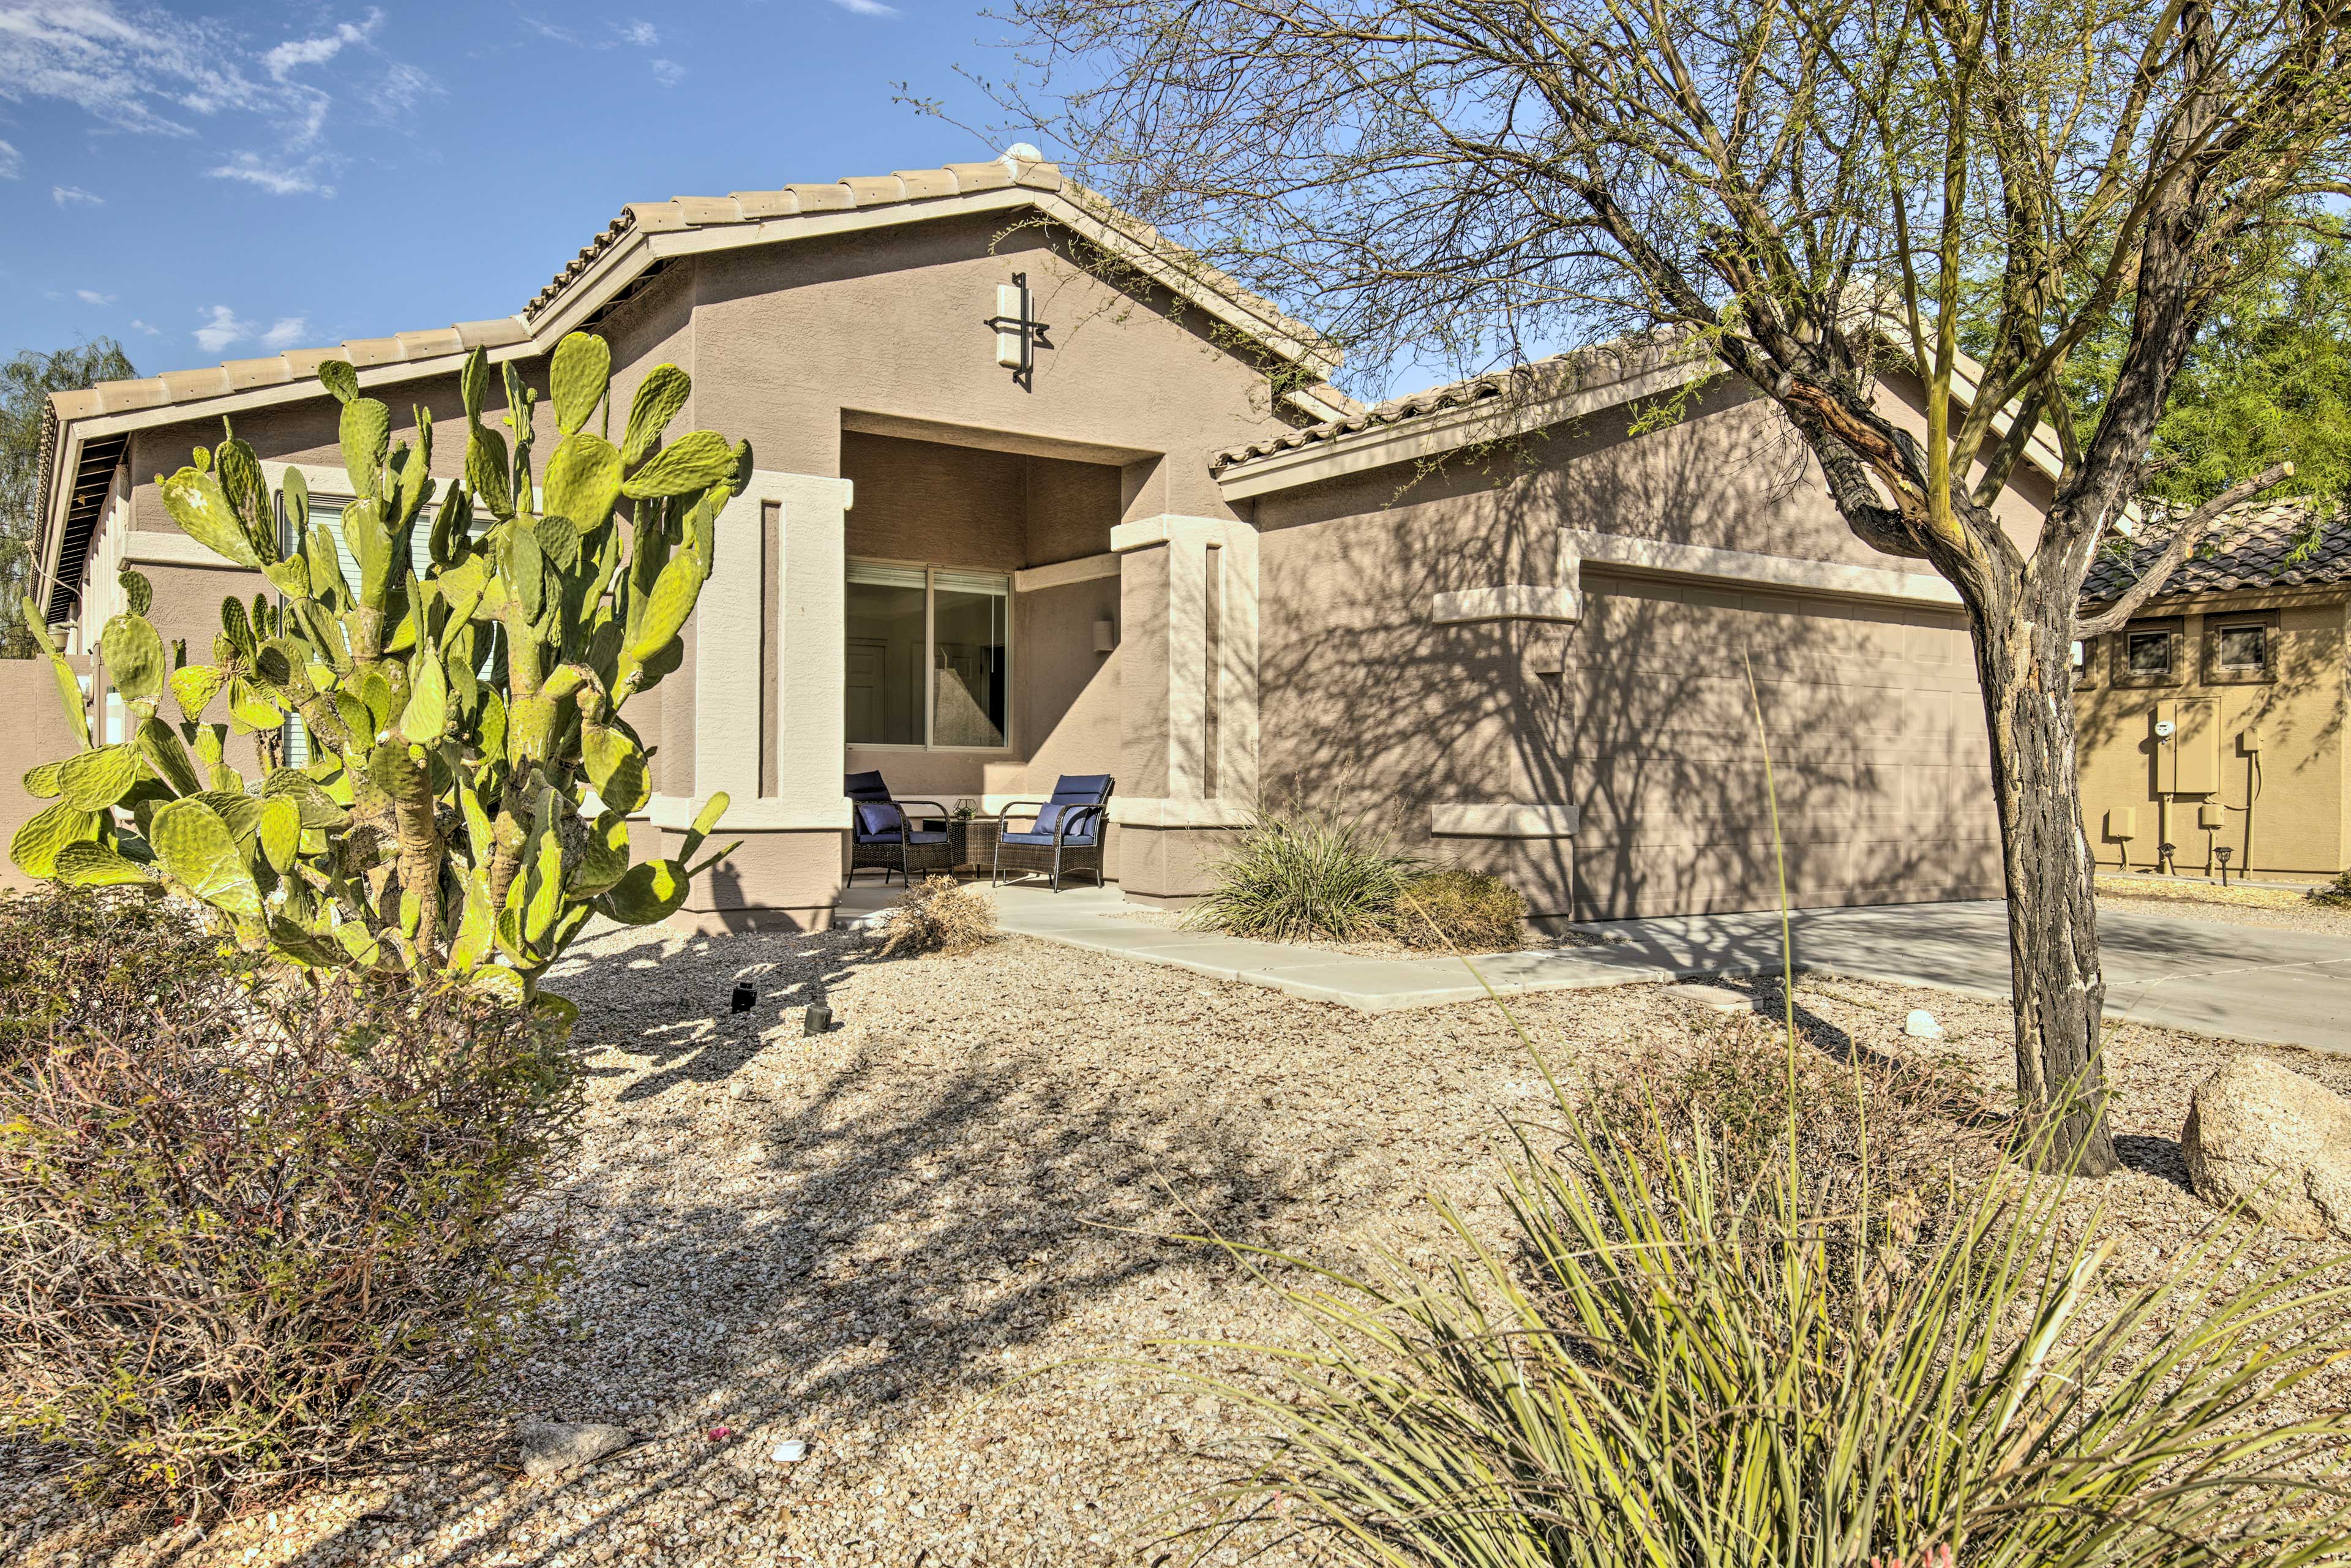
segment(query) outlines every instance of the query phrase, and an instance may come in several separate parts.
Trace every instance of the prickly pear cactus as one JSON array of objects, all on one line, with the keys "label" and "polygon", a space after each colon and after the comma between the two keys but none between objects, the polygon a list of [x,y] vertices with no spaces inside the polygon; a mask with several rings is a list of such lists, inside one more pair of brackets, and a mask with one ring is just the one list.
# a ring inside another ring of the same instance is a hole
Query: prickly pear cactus
[{"label": "prickly pear cactus", "polygon": [[[531,465],[533,392],[507,367],[507,437],[481,419],[490,367],[476,349],[461,373],[467,428],[464,476],[434,509],[430,415],[416,409],[417,446],[391,446],[389,409],[360,392],[351,365],[330,361],[319,376],[341,404],[340,444],[354,496],[340,522],[360,580],[349,580],[297,470],[273,499],[253,450],[232,434],[159,485],[173,521],[221,557],[265,574],[278,596],[225,600],[211,664],[188,664],[147,622],[148,584],[125,573],[130,609],[105,627],[98,653],[129,712],[122,744],[92,745],[76,679],[27,600],[25,615],[52,660],[84,749],[26,773],[26,789],[51,802],[16,835],[10,854],[27,873],[84,885],[139,886],[183,894],[206,904],[243,943],[309,967],[362,967],[388,976],[448,972],[522,997],[594,914],[646,925],[676,910],[693,876],[727,852],[691,863],[727,802],[714,796],[674,857],[632,863],[625,818],[648,800],[647,751],[620,710],[679,665],[679,637],[710,571],[718,512],[748,478],[750,449],[704,430],[664,441],[690,386],[675,366],[659,366],[639,387],[619,446],[586,427],[601,410],[610,433],[610,354],[602,340],[574,333],[554,351],[549,383],[559,442],[539,475]],[[287,715],[299,716],[311,756],[300,768],[275,765],[275,737]],[[270,765],[250,780],[227,762],[226,737],[254,731]],[[431,570],[413,571],[413,537],[428,527]],[[202,716],[225,694],[228,723]]]}]

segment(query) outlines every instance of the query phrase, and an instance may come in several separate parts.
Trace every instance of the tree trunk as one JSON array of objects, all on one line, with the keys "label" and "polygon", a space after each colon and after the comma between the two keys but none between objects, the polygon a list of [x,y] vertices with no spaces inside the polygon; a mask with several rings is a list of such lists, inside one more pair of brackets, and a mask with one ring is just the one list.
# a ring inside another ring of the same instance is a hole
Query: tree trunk
[{"label": "tree trunk", "polygon": [[2028,1118],[2054,1107],[2063,1113],[2039,1145],[2042,1163],[2099,1177],[2119,1167],[2110,1131],[2105,1124],[2105,1093],[2100,1048],[2104,992],[2095,910],[2095,868],[2082,826],[2070,653],[2074,601],[2029,573],[2009,588],[2011,601],[1972,617],[1972,635],[1990,735],[1993,782],[2001,824],[2011,959],[2014,1035],[2020,1108]]}]

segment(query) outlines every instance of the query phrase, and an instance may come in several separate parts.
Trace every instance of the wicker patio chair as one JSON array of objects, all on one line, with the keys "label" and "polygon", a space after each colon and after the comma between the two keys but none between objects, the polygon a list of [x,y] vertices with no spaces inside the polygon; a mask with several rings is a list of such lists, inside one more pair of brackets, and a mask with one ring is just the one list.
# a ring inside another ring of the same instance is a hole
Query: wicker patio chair
[{"label": "wicker patio chair", "polygon": [[904,809],[908,805],[932,807],[942,821],[951,815],[940,802],[919,799],[902,802],[893,799],[880,771],[846,774],[843,788],[852,805],[851,881],[861,869],[883,869],[885,882],[893,870],[910,885],[913,873],[945,873],[952,869],[954,852],[946,831],[917,829]]},{"label": "wicker patio chair", "polygon": [[[1098,886],[1103,885],[1102,853],[1107,824],[1106,808],[1113,790],[1113,779],[1108,775],[1061,777],[1050,800],[1012,801],[999,811],[991,883],[999,884],[1008,872],[1049,873],[1053,892],[1060,892],[1066,873],[1091,871]],[[1033,807],[1033,821],[1024,829],[1014,829],[1008,821],[1012,812]]]}]

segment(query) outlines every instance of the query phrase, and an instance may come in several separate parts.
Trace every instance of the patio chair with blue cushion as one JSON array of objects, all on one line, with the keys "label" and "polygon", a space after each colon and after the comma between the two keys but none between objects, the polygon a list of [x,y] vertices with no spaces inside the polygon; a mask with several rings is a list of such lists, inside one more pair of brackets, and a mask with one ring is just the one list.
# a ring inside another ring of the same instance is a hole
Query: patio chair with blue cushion
[{"label": "patio chair with blue cushion", "polygon": [[918,829],[904,809],[908,805],[931,807],[944,824],[950,813],[940,802],[925,800],[894,800],[880,771],[846,774],[843,789],[852,804],[851,881],[859,869],[883,868],[885,884],[890,872],[894,870],[910,884],[913,873],[946,873],[953,867],[954,854],[946,831]]},{"label": "patio chair with blue cushion", "polygon": [[[1102,852],[1107,823],[1106,809],[1114,785],[1110,775],[1061,777],[1049,801],[1013,801],[999,812],[992,882],[1000,883],[1008,872],[1050,873],[1053,892],[1060,892],[1065,873],[1090,870],[1099,886],[1103,884]],[[1008,821],[1013,811],[1033,807],[1033,820],[1026,828],[1015,829]]]}]

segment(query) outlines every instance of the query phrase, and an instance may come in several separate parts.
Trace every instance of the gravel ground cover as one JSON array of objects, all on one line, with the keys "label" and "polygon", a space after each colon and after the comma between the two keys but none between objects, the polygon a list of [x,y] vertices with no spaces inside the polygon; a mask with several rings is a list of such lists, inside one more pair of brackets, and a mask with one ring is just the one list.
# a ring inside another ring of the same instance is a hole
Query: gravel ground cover
[{"label": "gravel ground cover", "polygon": [[[581,1003],[583,1038],[600,1042],[584,1161],[567,1195],[588,1237],[565,1331],[496,1401],[499,1424],[452,1437],[445,1460],[325,1489],[203,1532],[124,1513],[92,1519],[57,1491],[34,1454],[0,1452],[0,1559],[78,1568],[628,1563],[1153,1564],[1208,1450],[1242,1429],[1242,1414],[1163,1371],[1236,1369],[1232,1354],[1155,1343],[1177,1338],[1294,1341],[1271,1284],[1193,1237],[1208,1232],[1349,1266],[1384,1247],[1415,1260],[1437,1256],[1440,1237],[1418,1195],[1441,1190],[1489,1235],[1503,1218],[1491,1177],[1509,1113],[1539,1112],[1546,1092],[1520,1033],[1492,1005],[1372,1015],[1019,937],[964,957],[880,960],[860,936],[757,936],[718,939],[630,930],[583,942],[553,985]],[[2081,1193],[2114,1223],[2123,1278],[2151,1271],[2211,1216],[2186,1189],[2176,1140],[2192,1085],[2240,1047],[2133,1025],[2110,1044],[2116,1123],[2130,1169]],[[1813,1046],[1834,1053],[1947,1051],[2001,1100],[2011,1077],[2006,1004],[1828,977],[1799,981],[1798,1018]],[[1646,987],[1525,998],[1515,1012],[1556,1068],[1604,1073],[1713,1024],[1684,988]],[[534,1483],[516,1463],[510,1426],[530,1418],[620,1423],[641,1440],[583,1473]],[[2351,1090],[2351,1061],[2252,1046],[2341,1090]],[[841,1020],[832,1033],[804,1039],[799,1011],[820,984]],[[1901,1032],[1910,1008],[1934,1010],[1948,1036],[1929,1049]],[[752,1012],[726,1010],[738,978],[760,988]],[[782,1440],[807,1443],[805,1461],[777,1461]]]},{"label": "gravel ground cover", "polygon": [[2111,875],[2098,878],[2095,894],[2101,906],[2147,914],[2230,924],[2304,931],[2351,937],[2351,910],[2311,902],[2301,890],[2257,884],[2232,884],[2224,890],[2216,884]]}]

